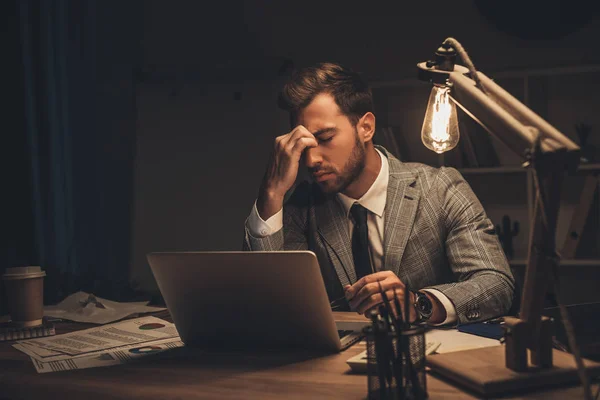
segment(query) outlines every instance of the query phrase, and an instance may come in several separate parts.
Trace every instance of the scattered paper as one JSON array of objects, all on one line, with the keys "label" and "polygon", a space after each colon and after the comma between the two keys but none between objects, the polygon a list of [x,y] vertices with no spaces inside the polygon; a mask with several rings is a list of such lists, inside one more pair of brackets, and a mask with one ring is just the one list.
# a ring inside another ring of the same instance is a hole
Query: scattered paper
[{"label": "scattered paper", "polygon": [[[346,360],[346,362],[351,368],[353,372],[368,373],[368,351],[364,349],[364,351]],[[442,343],[429,341],[425,345],[425,356],[432,354],[438,349],[441,344]]]},{"label": "scattered paper", "polygon": [[113,322],[135,314],[154,312],[165,310],[165,308],[147,306],[148,302],[130,302],[122,303],[108,300],[83,292],[78,292],[69,296],[55,306],[48,306],[44,307],[44,316],[79,322],[102,324]]},{"label": "scattered paper", "polygon": [[12,347],[29,355],[38,373],[43,373],[124,364],[140,357],[161,352],[173,348],[184,346],[178,334],[174,324],[152,316],[148,316],[107,325],[50,337],[17,341]]},{"label": "scattered paper", "polygon": [[173,324],[158,318],[149,316],[107,325],[50,337],[32,339],[25,341],[18,341],[17,344],[24,344],[28,348],[34,347],[33,352],[41,356],[48,356],[47,351],[44,355],[44,350],[49,350],[73,356],[91,353],[114,348],[171,338],[178,337],[178,332]]},{"label": "scattered paper", "polygon": [[25,341],[24,341],[13,344],[13,347],[25,353],[30,356],[42,361],[47,358],[58,357],[57,359],[63,359],[70,358],[73,356],[59,352],[42,348],[34,345],[30,345]]},{"label": "scattered paper", "polygon": [[487,338],[458,331],[457,329],[433,329],[425,333],[427,343],[428,342],[440,342],[441,344],[436,352],[439,353],[446,353],[463,350],[495,346],[500,346],[501,342],[498,340]]},{"label": "scattered paper", "polygon": [[66,356],[67,358],[42,361],[33,357],[30,357],[38,373],[45,373],[99,367],[106,367],[116,365],[125,364],[151,354],[156,354],[171,349],[184,346],[184,343],[178,338],[169,339],[151,342],[140,345],[134,345],[117,348],[107,351],[75,357]]}]

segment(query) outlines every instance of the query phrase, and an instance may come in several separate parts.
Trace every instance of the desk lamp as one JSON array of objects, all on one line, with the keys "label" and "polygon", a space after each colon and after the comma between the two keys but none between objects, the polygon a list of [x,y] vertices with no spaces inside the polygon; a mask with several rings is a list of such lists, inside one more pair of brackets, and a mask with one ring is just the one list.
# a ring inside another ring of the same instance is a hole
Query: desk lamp
[{"label": "desk lamp", "polygon": [[[424,145],[437,153],[445,152],[455,147],[459,138],[456,105],[510,149],[524,159],[524,167],[532,168],[536,195],[525,278],[521,299],[519,317],[505,317],[504,362],[501,346],[436,355],[428,359],[431,369],[484,395],[495,394],[553,383],[581,380],[587,397],[592,398],[584,365],[590,370],[599,370],[600,364],[580,358],[566,310],[562,307],[562,318],[569,336],[569,344],[576,360],[566,353],[552,349],[552,320],[542,316],[543,303],[549,283],[557,285],[559,257],[555,241],[562,177],[566,171],[573,172],[578,168],[580,149],[575,143],[481,72],[477,71],[461,44],[453,38],[447,38],[435,53],[435,60],[417,63],[419,79],[431,82],[433,86],[421,134]],[[455,64],[457,53],[467,67]]]}]

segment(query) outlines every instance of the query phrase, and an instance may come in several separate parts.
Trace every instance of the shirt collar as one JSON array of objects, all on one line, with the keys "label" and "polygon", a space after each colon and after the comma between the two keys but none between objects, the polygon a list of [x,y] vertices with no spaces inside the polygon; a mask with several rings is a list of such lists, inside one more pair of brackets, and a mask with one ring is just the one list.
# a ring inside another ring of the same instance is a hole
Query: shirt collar
[{"label": "shirt collar", "polygon": [[389,179],[389,163],[387,157],[382,154],[380,150],[375,149],[379,155],[381,161],[381,165],[379,173],[376,179],[369,189],[361,198],[357,200],[340,193],[336,194],[338,199],[344,208],[348,217],[351,206],[356,202],[357,202],[370,211],[380,217],[382,217],[385,207],[387,195],[387,190]]}]

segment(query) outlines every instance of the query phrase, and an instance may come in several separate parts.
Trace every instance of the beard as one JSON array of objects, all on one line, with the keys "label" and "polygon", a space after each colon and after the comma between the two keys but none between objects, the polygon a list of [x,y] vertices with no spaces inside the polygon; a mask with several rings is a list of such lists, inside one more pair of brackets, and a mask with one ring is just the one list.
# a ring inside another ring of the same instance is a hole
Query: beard
[{"label": "beard", "polygon": [[356,132],[355,143],[351,153],[341,171],[333,171],[336,176],[334,180],[318,183],[322,191],[327,194],[333,194],[342,192],[352,183],[357,179],[364,169],[366,161],[366,151],[358,136],[358,132]]}]

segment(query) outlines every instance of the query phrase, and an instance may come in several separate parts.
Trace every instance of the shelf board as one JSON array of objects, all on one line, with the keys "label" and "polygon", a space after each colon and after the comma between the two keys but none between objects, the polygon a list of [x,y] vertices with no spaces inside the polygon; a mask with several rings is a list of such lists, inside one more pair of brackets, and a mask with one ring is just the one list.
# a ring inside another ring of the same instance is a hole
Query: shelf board
[{"label": "shelf board", "polygon": [[580,164],[578,170],[593,171],[600,171],[600,163],[588,163],[584,164]]},{"label": "shelf board", "polygon": [[460,168],[459,172],[464,175],[469,174],[473,175],[474,174],[495,174],[518,173],[524,173],[528,170],[526,168],[519,166],[500,166],[498,167],[484,167],[464,168]]},{"label": "shelf board", "polygon": [[[600,267],[600,259],[566,259],[560,261],[560,267]],[[509,260],[509,265],[515,267],[513,266],[524,267],[528,261],[525,259],[515,259],[513,260]]]},{"label": "shelf board", "polygon": [[[527,168],[520,166],[499,166],[497,167],[481,167],[461,168],[457,169],[464,175],[489,174],[500,174],[523,173],[527,173]],[[600,171],[600,163],[591,163],[587,164],[580,164],[577,171]]]}]

